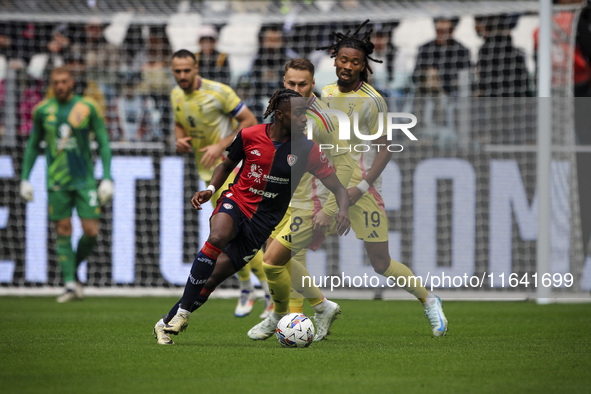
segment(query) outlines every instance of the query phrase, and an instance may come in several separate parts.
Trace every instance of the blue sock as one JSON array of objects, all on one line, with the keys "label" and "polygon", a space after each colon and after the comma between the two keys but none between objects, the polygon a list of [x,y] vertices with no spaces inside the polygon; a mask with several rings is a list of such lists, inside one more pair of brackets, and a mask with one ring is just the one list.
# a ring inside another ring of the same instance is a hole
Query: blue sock
[{"label": "blue sock", "polygon": [[187,310],[192,311],[203,305],[204,301],[200,299],[201,292],[208,278],[210,277],[214,270],[217,258],[222,251],[206,242],[204,246],[196,257],[193,263],[189,277],[187,281],[183,295],[180,302],[180,307]]}]

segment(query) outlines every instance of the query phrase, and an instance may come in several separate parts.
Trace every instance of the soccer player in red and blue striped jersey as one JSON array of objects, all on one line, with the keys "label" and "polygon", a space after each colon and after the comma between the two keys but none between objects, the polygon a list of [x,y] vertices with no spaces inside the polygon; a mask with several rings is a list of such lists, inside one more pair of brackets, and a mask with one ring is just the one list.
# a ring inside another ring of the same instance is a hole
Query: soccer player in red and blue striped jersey
[{"label": "soccer player in red and blue striped jersey", "polygon": [[154,328],[154,334],[159,344],[173,344],[169,334],[177,334],[186,329],[191,312],[200,307],[218,285],[245,265],[255,255],[285,214],[292,195],[304,173],[309,172],[321,180],[324,185],[335,194],[339,209],[336,216],[337,232],[341,235],[348,233],[350,226],[348,215],[349,198],[346,190],[337,178],[326,157],[314,142],[307,139],[303,133],[306,125],[307,100],[294,90],[278,90],[271,99],[265,115],[274,114],[274,122],[250,127],[240,131],[228,149],[228,156],[215,170],[208,189],[196,193],[191,201],[196,210],[209,200],[216,189],[220,187],[239,162],[244,162],[235,182],[221,196],[210,220],[210,236],[194,261],[182,298]]}]

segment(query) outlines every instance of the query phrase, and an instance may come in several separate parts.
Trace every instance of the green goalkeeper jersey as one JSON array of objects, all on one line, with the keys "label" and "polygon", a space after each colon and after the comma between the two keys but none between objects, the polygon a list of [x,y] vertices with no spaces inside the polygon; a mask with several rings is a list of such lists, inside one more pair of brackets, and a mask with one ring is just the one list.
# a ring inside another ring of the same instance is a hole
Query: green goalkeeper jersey
[{"label": "green goalkeeper jersey", "polygon": [[47,164],[47,184],[48,190],[75,190],[96,187],[90,141],[92,131],[98,143],[98,149],[103,165],[104,179],[111,179],[110,168],[112,155],[104,122],[91,100],[75,95],[68,102],[62,103],[53,98],[45,100],[38,104],[34,111],[33,128],[26,149],[21,177],[24,180],[28,179],[36,159],[40,151],[40,142],[45,139],[46,145],[45,149]]}]

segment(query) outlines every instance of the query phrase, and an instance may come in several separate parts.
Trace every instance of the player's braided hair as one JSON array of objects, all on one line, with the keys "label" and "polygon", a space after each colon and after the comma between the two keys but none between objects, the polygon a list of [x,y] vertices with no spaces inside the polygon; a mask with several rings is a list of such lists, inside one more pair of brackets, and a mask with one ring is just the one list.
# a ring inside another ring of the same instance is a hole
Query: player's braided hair
[{"label": "player's braided hair", "polygon": [[345,33],[333,32],[332,34],[336,39],[334,43],[328,46],[315,48],[318,50],[327,50],[331,51],[331,58],[336,57],[340,49],[344,47],[356,49],[364,53],[366,66],[360,75],[362,81],[367,82],[368,78],[368,71],[373,74],[373,71],[367,60],[370,60],[377,63],[383,63],[382,60],[375,59],[370,56],[373,52],[375,45],[371,42],[370,37],[373,29],[366,30],[366,32],[362,35],[358,36],[358,34],[363,27],[368,24],[370,20],[366,19],[351,35],[350,30]]},{"label": "player's braided hair", "polygon": [[288,89],[280,89],[275,92],[269,101],[268,106],[262,118],[267,118],[270,114],[274,114],[277,109],[280,102],[288,101],[292,98],[298,97],[302,97],[298,92]]}]

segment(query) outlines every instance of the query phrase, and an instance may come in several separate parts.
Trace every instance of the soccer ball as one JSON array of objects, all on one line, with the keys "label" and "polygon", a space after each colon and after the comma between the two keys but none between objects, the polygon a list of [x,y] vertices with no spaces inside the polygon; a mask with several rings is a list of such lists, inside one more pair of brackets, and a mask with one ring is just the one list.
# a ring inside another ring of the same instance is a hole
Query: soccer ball
[{"label": "soccer ball", "polygon": [[315,329],[313,323],[306,315],[299,313],[292,313],[285,316],[278,322],[275,334],[280,344],[284,347],[295,348],[293,347],[303,348],[308,347],[311,343],[315,334]]}]

